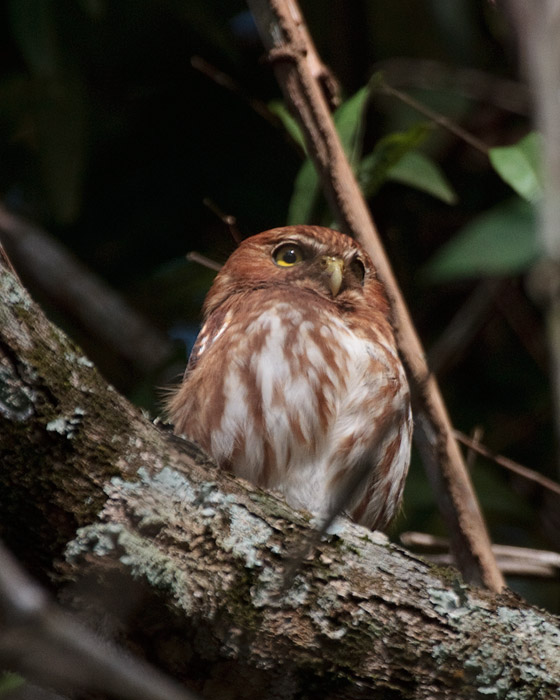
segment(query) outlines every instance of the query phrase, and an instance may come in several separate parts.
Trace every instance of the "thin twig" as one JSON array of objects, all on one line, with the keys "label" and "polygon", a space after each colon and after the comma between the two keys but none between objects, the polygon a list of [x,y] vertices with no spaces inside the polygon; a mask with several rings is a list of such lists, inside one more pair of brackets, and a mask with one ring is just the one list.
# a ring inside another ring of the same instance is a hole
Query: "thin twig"
[{"label": "thin twig", "polygon": [[477,439],[473,439],[459,431],[455,429],[454,434],[455,438],[470,449],[510,471],[526,479],[537,483],[544,488],[560,496],[560,484],[531,469],[501,455],[496,454],[480,443]]},{"label": "thin twig", "polygon": [[502,280],[491,279],[483,281],[479,284],[454,316],[438,339],[430,349],[428,356],[430,368],[439,378],[455,364],[466,351],[488,318],[488,313],[504,284]]},{"label": "thin twig", "polygon": [[[466,465],[471,472],[475,463],[477,453],[475,449],[470,448],[467,450],[466,461]],[[472,432],[471,438],[473,442],[480,443],[484,433],[482,426],[475,426]]]},{"label": "thin twig", "polygon": [[418,88],[428,91],[440,90],[451,91],[473,100],[483,101],[500,109],[523,116],[529,114],[529,93],[525,84],[477,69],[449,65],[436,60],[416,58],[392,58],[379,62],[372,67],[375,72],[380,72],[387,78],[387,83],[397,88]]},{"label": "thin twig", "polygon": [[201,57],[194,55],[191,59],[191,66],[221,87],[227,90],[247,103],[252,110],[275,128],[282,130],[288,143],[303,157],[304,153],[299,143],[293,139],[285,128],[278,116],[272,111],[265,102],[247,93],[243,86],[229,75],[225,73]]},{"label": "thin twig", "polygon": [[210,63],[200,56],[191,56],[191,66],[221,87],[226,89],[233,94],[239,97],[250,105],[253,110],[272,125],[277,126],[279,121],[275,114],[270,110],[265,102],[248,94],[244,88],[235,80],[232,77]]},{"label": "thin twig", "polygon": [[[501,572],[505,576],[515,576],[536,578],[559,579],[559,571],[557,567],[550,565],[535,563],[523,560],[518,560],[507,557],[502,557],[493,549],[497,564]],[[439,555],[425,555],[425,558],[438,566],[453,566],[453,557],[449,554],[441,554]]]},{"label": "thin twig", "polygon": [[[496,557],[502,573],[510,575],[535,576],[550,578],[557,578],[560,574],[560,553],[551,551],[507,545],[493,544],[492,549]],[[427,533],[413,532],[405,532],[400,535],[400,539],[403,545],[410,548],[416,547],[422,550],[430,550],[423,553],[424,557],[435,563],[448,565],[453,563],[448,554],[440,554],[436,552],[446,552],[449,548],[449,541],[445,538],[432,535]]]},{"label": "thin twig", "polygon": [[227,214],[211,199],[207,197],[203,199],[203,204],[211,211],[227,226],[232,237],[236,244],[239,245],[243,238],[237,226],[237,221],[236,217],[230,214]]},{"label": "thin twig", "polygon": [[537,309],[530,306],[528,299],[518,288],[514,280],[509,279],[504,285],[495,299],[496,305],[506,321],[513,331],[528,354],[543,372],[548,373],[548,364],[546,356],[545,339],[541,319],[537,317]]},{"label": "thin twig", "polygon": [[87,689],[130,700],[196,700],[196,696],[157,670],[90,632],[52,602],[44,591],[25,574],[5,547],[0,542],[0,612],[2,627],[0,634],[0,665],[19,671],[26,677],[62,690],[73,689]]},{"label": "thin twig", "polygon": [[488,155],[489,148],[484,142],[468,132],[446,116],[431,109],[409,95],[389,85],[376,74],[371,83],[373,88],[377,88],[381,92],[385,94],[396,98],[403,103],[409,106],[442,128],[448,131],[486,156]]},{"label": "thin twig", "polygon": [[454,555],[465,578],[497,591],[503,588],[504,582],[495,562],[483,518],[458,446],[452,436],[452,427],[436,382],[426,364],[424,352],[413,325],[407,308],[372,220],[369,211],[341,145],[322,91],[310,67],[320,63],[296,0],[247,0],[283,92],[286,103],[297,119],[304,134],[307,150],[317,169],[327,198],[342,230],[351,234],[363,244],[375,263],[379,278],[383,281],[391,304],[398,345],[409,377],[416,423],[415,438],[452,538]]},{"label": "thin twig", "polygon": [[195,251],[191,251],[185,255],[187,260],[197,263],[207,268],[217,272],[221,269],[222,265],[219,263]]}]

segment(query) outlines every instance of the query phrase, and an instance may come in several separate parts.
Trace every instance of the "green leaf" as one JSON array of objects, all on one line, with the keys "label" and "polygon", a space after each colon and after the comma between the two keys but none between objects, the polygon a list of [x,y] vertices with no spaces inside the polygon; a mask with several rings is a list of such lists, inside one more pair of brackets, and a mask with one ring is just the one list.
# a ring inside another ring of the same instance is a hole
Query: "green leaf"
[{"label": "green leaf", "polygon": [[359,158],[360,137],[362,132],[365,108],[369,94],[369,87],[365,86],[359,90],[351,97],[339,106],[332,117],[343,148],[353,168]]},{"label": "green leaf", "polygon": [[358,180],[366,198],[373,196],[387,179],[389,171],[396,166],[405,154],[418,147],[426,138],[431,128],[430,124],[418,124],[404,132],[395,132],[379,140],[371,153],[362,159],[358,171]]},{"label": "green leaf", "polygon": [[528,201],[533,202],[538,200],[542,197],[543,189],[541,170],[541,153],[542,143],[540,133],[532,132],[515,144],[515,145],[490,149],[489,156],[492,165],[501,178],[508,184],[521,196]]},{"label": "green leaf", "polygon": [[285,129],[290,136],[303,150],[305,153],[306,149],[304,139],[300,128],[296,120],[292,116],[284,104],[281,100],[273,100],[268,103],[268,107],[271,112],[280,119]]},{"label": "green leaf", "polygon": [[288,225],[311,223],[313,214],[321,191],[320,182],[313,163],[311,159],[307,158],[297,174],[294,184],[294,188],[290,202],[288,211],[287,220]]},{"label": "green leaf", "polygon": [[456,193],[437,164],[431,159],[419,151],[410,151],[402,156],[398,162],[387,171],[387,179],[399,182],[410,186],[427,193],[439,199],[448,204],[453,204],[457,202],[458,198]]},{"label": "green leaf", "polygon": [[[307,223],[311,222],[318,203],[321,192],[320,180],[311,161],[308,157],[304,162],[295,180],[293,193],[290,201],[287,219],[288,225]],[[368,88],[364,87],[358,91],[338,108],[333,116],[333,119],[343,147],[350,160],[357,155],[359,137],[361,132],[363,113],[369,92]],[[281,114],[277,115],[282,118]]]},{"label": "green leaf", "polygon": [[515,197],[493,208],[475,219],[465,227],[435,255],[424,269],[422,275],[431,282],[442,282],[451,280],[491,276],[504,276],[517,274],[526,270],[539,256],[536,216],[532,205],[522,199]]}]

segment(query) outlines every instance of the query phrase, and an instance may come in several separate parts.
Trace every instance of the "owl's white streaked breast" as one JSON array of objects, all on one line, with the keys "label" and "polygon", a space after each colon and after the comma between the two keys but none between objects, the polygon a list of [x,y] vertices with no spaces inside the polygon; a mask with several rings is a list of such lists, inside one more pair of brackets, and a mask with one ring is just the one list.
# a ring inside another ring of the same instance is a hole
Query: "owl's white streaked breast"
[{"label": "owl's white streaked breast", "polygon": [[[220,329],[208,347],[207,353],[223,353],[230,341],[232,351],[222,377],[215,379],[224,402],[221,418],[211,433],[207,448],[218,463],[230,465],[235,473],[255,483],[281,491],[292,505],[316,512],[325,512],[330,508],[335,494],[332,485],[340,471],[361,460],[374,441],[375,421],[386,404],[386,398],[398,405],[404,401],[399,388],[404,376],[395,376],[395,358],[389,348],[358,337],[337,316],[327,313],[323,306],[311,309],[295,308],[292,303],[275,301],[245,316],[244,324],[231,323]],[[199,370],[204,371],[204,357],[200,355]],[[409,462],[405,456],[402,468]]]}]

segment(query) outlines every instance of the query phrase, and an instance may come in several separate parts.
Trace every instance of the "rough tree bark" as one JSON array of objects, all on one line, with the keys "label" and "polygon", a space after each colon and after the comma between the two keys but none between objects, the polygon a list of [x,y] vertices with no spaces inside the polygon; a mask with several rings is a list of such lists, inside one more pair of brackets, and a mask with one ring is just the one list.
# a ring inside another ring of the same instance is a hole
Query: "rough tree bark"
[{"label": "rough tree bark", "polygon": [[141,414],[105,382],[82,352],[45,318],[4,263],[0,269],[0,535],[28,568],[101,627],[210,698],[470,698],[477,697],[556,698],[560,690],[560,624],[557,618],[533,608],[508,593],[497,595],[464,585],[453,570],[437,569],[391,544],[382,536],[349,523],[319,547],[285,595],[279,590],[283,567],[308,532],[308,516],[292,511],[281,500],[215,469],[194,446],[172,437]]}]

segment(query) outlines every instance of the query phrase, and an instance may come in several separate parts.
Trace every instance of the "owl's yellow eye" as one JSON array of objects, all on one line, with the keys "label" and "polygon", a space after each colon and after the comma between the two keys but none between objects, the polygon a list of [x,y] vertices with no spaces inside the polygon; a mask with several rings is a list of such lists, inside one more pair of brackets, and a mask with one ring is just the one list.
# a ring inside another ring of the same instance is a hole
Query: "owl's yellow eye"
[{"label": "owl's yellow eye", "polygon": [[278,266],[285,267],[290,267],[299,264],[303,259],[303,255],[301,249],[295,244],[288,243],[290,244],[284,244],[277,248],[273,253],[273,259]]}]

